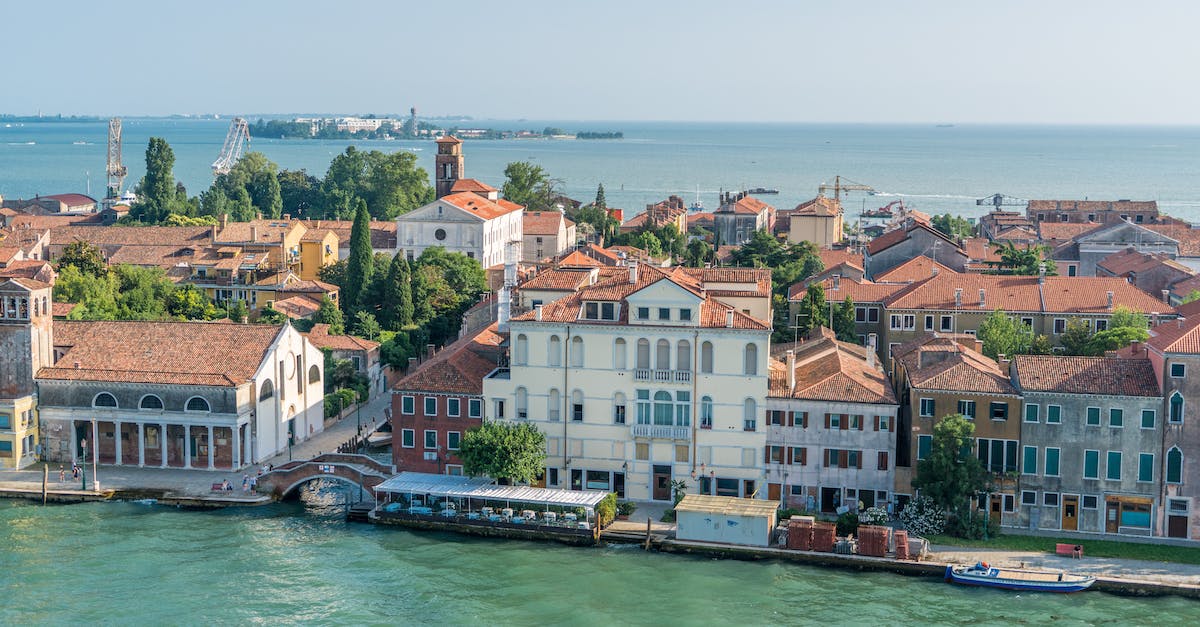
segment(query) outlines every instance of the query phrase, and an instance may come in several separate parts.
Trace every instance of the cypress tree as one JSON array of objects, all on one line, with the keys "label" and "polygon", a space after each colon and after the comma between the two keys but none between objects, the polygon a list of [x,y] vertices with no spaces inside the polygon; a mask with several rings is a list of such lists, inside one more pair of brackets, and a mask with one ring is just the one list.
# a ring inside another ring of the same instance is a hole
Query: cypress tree
[{"label": "cypress tree", "polygon": [[392,330],[399,330],[403,327],[412,324],[414,311],[410,269],[406,260],[402,254],[395,254],[389,266],[388,275],[385,287],[385,297],[387,306],[384,310],[385,314],[385,321]]},{"label": "cypress tree", "polygon": [[343,308],[345,312],[352,315],[363,308],[362,298],[373,272],[373,257],[370,238],[370,218],[365,201],[359,198],[351,233],[350,253],[347,262],[347,270],[346,285],[342,286],[343,290]]},{"label": "cypress tree", "polygon": [[604,188],[601,182],[598,186],[593,206],[603,210],[607,208]]}]

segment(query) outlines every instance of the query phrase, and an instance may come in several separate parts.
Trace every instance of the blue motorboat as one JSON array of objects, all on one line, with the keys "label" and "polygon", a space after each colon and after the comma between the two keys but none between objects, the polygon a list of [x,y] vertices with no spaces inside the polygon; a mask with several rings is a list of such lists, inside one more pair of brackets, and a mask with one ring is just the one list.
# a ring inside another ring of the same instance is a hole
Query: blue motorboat
[{"label": "blue motorboat", "polygon": [[989,566],[986,562],[980,562],[973,565],[947,565],[945,573],[946,581],[962,585],[990,587],[1012,590],[1068,593],[1085,590],[1094,583],[1095,577],[1058,572],[998,568]]}]

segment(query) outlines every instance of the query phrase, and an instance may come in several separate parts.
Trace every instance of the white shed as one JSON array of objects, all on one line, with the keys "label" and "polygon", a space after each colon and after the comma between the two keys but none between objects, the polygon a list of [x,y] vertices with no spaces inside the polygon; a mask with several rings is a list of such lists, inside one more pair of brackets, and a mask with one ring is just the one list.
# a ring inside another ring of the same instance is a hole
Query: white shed
[{"label": "white shed", "polygon": [[777,501],[689,494],[675,507],[677,526],[677,539],[752,546],[769,546],[772,532],[775,526],[778,506]]}]

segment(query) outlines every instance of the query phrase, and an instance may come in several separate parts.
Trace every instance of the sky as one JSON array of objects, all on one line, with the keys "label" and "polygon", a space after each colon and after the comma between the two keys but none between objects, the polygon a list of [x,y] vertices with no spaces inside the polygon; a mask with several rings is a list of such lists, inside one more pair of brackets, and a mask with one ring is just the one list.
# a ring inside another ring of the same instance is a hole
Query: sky
[{"label": "sky", "polygon": [[1154,1],[854,1],[669,0],[392,2],[361,0],[352,2],[209,0],[203,2],[87,1],[6,2],[0,17],[9,36],[0,67],[0,113],[110,115],[325,113],[400,113],[415,105],[422,116],[467,114],[481,119],[713,121],[754,122],[1200,124],[1200,82],[1194,79],[1200,55],[1200,3]]}]

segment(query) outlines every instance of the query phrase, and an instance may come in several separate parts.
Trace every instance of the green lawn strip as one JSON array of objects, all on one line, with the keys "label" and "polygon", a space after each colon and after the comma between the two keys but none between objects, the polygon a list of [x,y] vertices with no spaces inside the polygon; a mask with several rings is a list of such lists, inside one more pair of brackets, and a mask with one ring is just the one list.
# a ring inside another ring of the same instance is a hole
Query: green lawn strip
[{"label": "green lawn strip", "polygon": [[1057,543],[1072,544],[1081,544],[1084,548],[1084,557],[1095,557],[1132,559],[1200,565],[1200,548],[1124,542],[1105,540],[1083,540],[1047,537],[1016,535],[1002,535],[987,541],[962,539],[943,535],[927,536],[931,544],[966,548],[999,549],[1019,551],[1035,551],[1053,553]]}]

